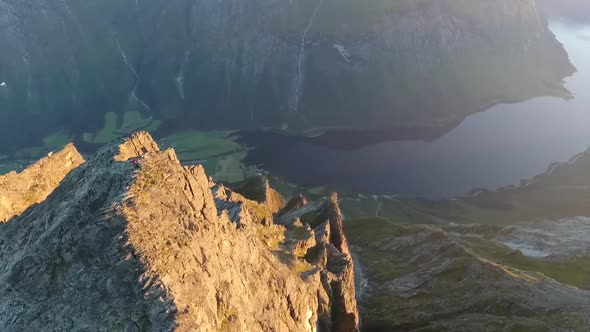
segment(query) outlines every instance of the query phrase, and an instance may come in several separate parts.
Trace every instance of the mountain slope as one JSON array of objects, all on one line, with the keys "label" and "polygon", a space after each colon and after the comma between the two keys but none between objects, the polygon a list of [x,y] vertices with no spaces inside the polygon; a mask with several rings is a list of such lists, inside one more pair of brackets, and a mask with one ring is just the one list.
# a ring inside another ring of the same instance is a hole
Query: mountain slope
[{"label": "mountain slope", "polygon": [[395,1],[373,0],[361,4],[351,0],[251,1],[215,1],[159,0],[127,1],[33,0],[25,2],[2,0],[0,4],[0,43],[6,46],[0,54],[0,81],[7,85],[0,88],[0,141],[10,137],[29,137],[12,142],[10,149],[39,144],[44,137],[65,132],[87,142],[102,143],[128,132],[139,129],[170,131],[191,128],[210,129],[281,128],[300,133],[308,129],[337,127],[368,129],[416,126],[425,127],[446,127],[497,102],[548,94],[566,96],[561,80],[574,71],[566,54],[541,17],[533,0],[417,1]]},{"label": "mountain slope", "polygon": [[[318,326],[333,331],[357,331],[359,323],[355,300],[353,265],[350,255],[341,244],[346,242],[342,234],[331,231],[342,219],[319,220],[311,225],[298,224],[303,232],[273,223],[273,216],[283,204],[279,198],[274,204],[254,201],[208,181],[202,166],[182,167],[172,149],[161,151],[147,133],[138,133],[126,139],[102,148],[86,162],[70,172],[48,197],[0,227],[0,329],[4,331],[40,330],[109,330],[142,331],[150,330],[205,331],[317,331]],[[307,250],[323,253],[317,261],[309,262],[302,256],[295,255],[291,243],[305,254]],[[261,198],[276,195],[270,188],[264,187]],[[329,208],[332,203],[325,201],[315,208]],[[53,169],[48,166],[37,171],[41,172]]]},{"label": "mountain slope", "polygon": [[575,257],[552,257],[545,259],[526,257],[519,251],[515,251],[494,240],[489,226],[460,227],[404,226],[377,219],[352,221],[345,224],[353,253],[363,272],[359,300],[365,331],[586,331],[590,323],[587,313],[590,308],[590,291],[579,287],[588,285],[588,271],[579,269],[586,264],[587,258],[580,257],[581,265],[577,265]]}]

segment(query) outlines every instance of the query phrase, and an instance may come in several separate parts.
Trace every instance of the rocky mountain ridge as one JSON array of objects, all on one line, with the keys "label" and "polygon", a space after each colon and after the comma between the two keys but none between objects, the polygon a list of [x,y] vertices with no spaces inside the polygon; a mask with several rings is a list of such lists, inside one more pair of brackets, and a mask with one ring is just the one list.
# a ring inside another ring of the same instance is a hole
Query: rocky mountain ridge
[{"label": "rocky mountain ridge", "polygon": [[[72,145],[39,161],[20,173],[0,177],[1,210],[4,223],[0,225],[0,331],[45,330],[120,331],[359,331],[362,317],[362,331],[584,331],[589,324],[587,313],[590,308],[590,273],[585,238],[579,234],[588,228],[588,219],[527,223],[508,226],[478,224],[402,225],[378,218],[343,221],[336,194],[309,202],[301,194],[286,202],[264,177],[255,177],[231,187],[211,181],[201,165],[182,166],[172,148],[161,152],[149,134],[141,132],[105,146],[84,161]],[[21,199],[32,192],[31,199]]]},{"label": "rocky mountain ridge", "polygon": [[[359,331],[359,318],[355,297],[354,267],[342,229],[342,221],[335,196],[311,206],[304,205],[299,197],[288,204],[261,179],[246,183],[240,191],[258,200],[250,199],[208,179],[201,166],[182,166],[171,148],[161,152],[148,133],[140,132],[102,148],[84,163],[72,145],[19,174],[0,178],[0,193],[59,168],[63,180],[49,183],[44,198],[29,201],[25,210],[20,202],[15,210],[1,210],[10,220],[0,226],[0,331],[38,330],[151,331]],[[279,214],[291,216],[286,226],[275,222]],[[63,164],[64,157],[75,162]]]}]

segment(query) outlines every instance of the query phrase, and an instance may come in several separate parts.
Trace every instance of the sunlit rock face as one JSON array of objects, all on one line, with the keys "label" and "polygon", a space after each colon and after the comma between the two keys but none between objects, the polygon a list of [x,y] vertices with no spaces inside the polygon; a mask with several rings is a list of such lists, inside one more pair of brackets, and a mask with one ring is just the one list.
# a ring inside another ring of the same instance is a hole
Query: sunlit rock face
[{"label": "sunlit rock face", "polygon": [[[64,154],[76,153],[72,146],[24,171],[26,175],[45,165],[44,173],[51,178],[52,172],[69,173],[55,186],[52,194],[0,226],[0,331],[104,330],[109,331],[291,331],[359,331],[359,316],[356,307],[353,264],[342,230],[342,221],[335,197],[308,207],[308,218],[293,220],[287,225],[275,223],[275,213],[285,206],[284,200],[262,180],[247,191],[260,201],[249,199],[209,180],[201,166],[181,166],[173,149],[161,151],[148,133],[140,132],[102,148],[78,167],[56,163],[54,169],[46,166]],[[11,188],[26,180],[11,176],[2,185]]]},{"label": "sunlit rock face", "polygon": [[73,145],[68,145],[61,151],[54,154],[52,153],[47,156],[20,173],[12,172],[0,177],[0,223],[8,221],[11,218],[23,212],[34,204],[44,201],[55,189],[69,172],[84,162],[83,158],[78,152]]},{"label": "sunlit rock face", "polygon": [[135,1],[44,1],[15,2],[0,0],[0,43],[5,46],[0,54],[0,81],[7,84],[0,88],[0,140],[12,137],[11,146],[32,145],[49,135],[64,129],[82,141],[104,143],[111,137],[136,129],[224,128],[231,129],[271,127],[298,132],[320,127],[387,128],[405,126],[447,126],[498,101],[521,99],[542,94],[564,95],[560,79],[572,72],[566,53],[547,28],[533,0],[417,1],[392,1],[376,0],[368,2],[325,0],[280,1],[274,0],[238,1],[164,2],[157,0]]}]

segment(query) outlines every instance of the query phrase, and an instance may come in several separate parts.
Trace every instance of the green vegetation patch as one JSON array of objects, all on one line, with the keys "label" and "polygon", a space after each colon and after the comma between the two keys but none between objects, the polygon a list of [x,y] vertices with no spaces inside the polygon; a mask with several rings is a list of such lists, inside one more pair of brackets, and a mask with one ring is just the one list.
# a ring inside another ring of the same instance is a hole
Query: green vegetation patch
[{"label": "green vegetation patch", "polygon": [[52,150],[58,150],[63,148],[64,146],[73,141],[73,137],[62,131],[61,131],[49,135],[44,138],[43,141],[44,146]]},{"label": "green vegetation patch", "polygon": [[28,147],[30,148],[25,148],[20,150],[16,152],[15,157],[16,155],[16,159],[23,159],[25,160],[38,159],[44,154],[45,150],[44,148],[40,147]]},{"label": "green vegetation patch", "polygon": [[372,272],[371,278],[378,280],[392,280],[409,272],[406,267],[398,265],[391,256],[391,250],[386,244],[390,241],[395,241],[398,237],[416,234],[429,229],[427,226],[406,226],[393,223],[385,218],[373,218],[359,219],[347,221],[344,225],[344,230],[347,238],[352,245],[361,249],[357,251],[361,264],[366,264]]},{"label": "green vegetation patch", "polygon": [[8,162],[6,163],[0,163],[0,175],[4,175],[12,171],[18,170],[21,168],[21,164],[17,162]]},{"label": "green vegetation patch", "polygon": [[460,238],[461,243],[476,256],[490,260],[502,265],[525,271],[533,272],[537,272],[562,283],[584,289],[590,289],[590,257],[573,257],[561,259],[554,259],[530,257],[524,255],[519,251],[515,251],[510,248],[492,240],[487,240],[481,237],[468,235]]},{"label": "green vegetation patch", "polygon": [[394,223],[385,218],[377,217],[373,218],[356,219],[345,222],[345,228],[346,236],[352,241],[360,244],[364,243],[368,244],[372,242],[376,242],[391,239],[402,236],[416,234],[424,230],[431,229],[427,226],[408,226]]},{"label": "green vegetation patch", "polygon": [[167,146],[173,147],[181,160],[199,160],[222,155],[226,155],[234,152],[243,150],[243,147],[233,139],[228,136],[231,133],[222,131],[186,131],[176,133],[161,139],[162,143]]},{"label": "green vegetation patch", "polygon": [[106,143],[114,140],[119,137],[115,132],[117,128],[117,120],[118,118],[116,112],[107,112],[104,117],[104,123],[103,128],[99,132],[94,135],[86,133],[84,135],[84,140],[89,143]]},{"label": "green vegetation patch", "polygon": [[84,133],[83,138],[86,143],[102,144],[110,142],[122,136],[138,130],[154,131],[158,129],[161,123],[161,120],[155,120],[149,116],[145,116],[141,113],[137,111],[129,111],[131,112],[126,112],[121,116],[114,112],[107,112],[104,116],[104,124],[102,129],[96,133]]},{"label": "green vegetation patch", "polygon": [[222,131],[186,131],[175,133],[161,139],[160,142],[163,147],[171,147],[175,149],[180,160],[193,163],[198,162],[203,165],[207,173],[213,177],[216,181],[222,181],[232,183],[237,183],[247,179],[248,168],[241,162],[246,156],[246,148],[240,144],[233,138],[229,136],[232,132]]}]

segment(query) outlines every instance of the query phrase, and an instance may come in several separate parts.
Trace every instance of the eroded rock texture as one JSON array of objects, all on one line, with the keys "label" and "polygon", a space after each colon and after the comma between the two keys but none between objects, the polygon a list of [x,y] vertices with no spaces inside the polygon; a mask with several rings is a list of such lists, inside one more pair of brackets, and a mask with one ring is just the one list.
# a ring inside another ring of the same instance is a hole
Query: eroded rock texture
[{"label": "eroded rock texture", "polygon": [[[316,331],[356,331],[360,328],[355,299],[353,263],[341,230],[342,221],[334,198],[313,205],[304,222],[298,220],[287,227],[274,222],[274,216],[284,205],[284,201],[262,179],[263,201],[252,200],[208,180],[201,166],[182,167],[173,150],[160,151],[148,133],[139,133],[105,147],[75,169],[83,161],[72,146],[48,159],[69,156],[61,168],[45,160],[24,171],[33,179],[42,174],[55,172],[63,178],[52,194],[0,227],[0,331],[47,331],[70,330],[105,331]],[[20,188],[20,178],[13,174],[3,180],[3,186]]]},{"label": "eroded rock texture", "polygon": [[77,151],[74,146],[70,144],[58,153],[49,155],[31,166],[20,173],[12,172],[0,177],[0,223],[5,222],[12,217],[21,213],[30,206],[45,200],[70,171],[84,162],[83,158]]}]

